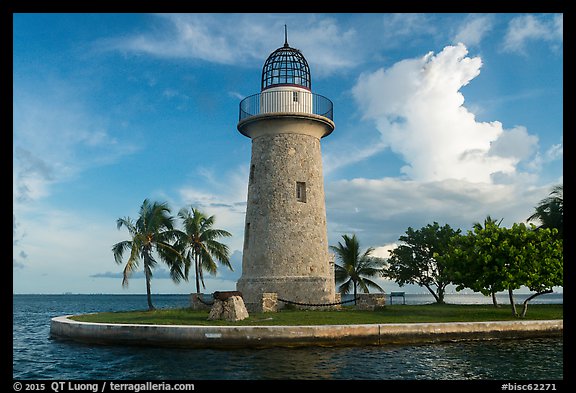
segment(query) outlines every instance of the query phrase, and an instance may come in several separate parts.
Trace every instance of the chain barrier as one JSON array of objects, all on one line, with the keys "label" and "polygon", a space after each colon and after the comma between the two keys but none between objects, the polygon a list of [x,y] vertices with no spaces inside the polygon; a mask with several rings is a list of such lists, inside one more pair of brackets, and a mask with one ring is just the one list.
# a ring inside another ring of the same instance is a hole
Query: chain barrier
[{"label": "chain barrier", "polygon": [[[277,300],[285,303],[303,306],[316,307],[326,307],[345,304],[348,303],[354,302],[359,299],[357,298],[356,298],[349,300],[337,302],[329,303],[304,303],[292,301],[284,299],[278,298]],[[208,306],[212,306],[214,304],[214,300],[210,303],[205,302],[202,298],[202,296],[197,296],[196,299],[201,303]]]},{"label": "chain barrier", "polygon": [[285,303],[303,306],[317,307],[332,306],[339,305],[352,302],[354,302],[359,298],[357,298],[350,300],[331,303],[313,304],[315,303],[302,303],[278,298],[277,300]]}]

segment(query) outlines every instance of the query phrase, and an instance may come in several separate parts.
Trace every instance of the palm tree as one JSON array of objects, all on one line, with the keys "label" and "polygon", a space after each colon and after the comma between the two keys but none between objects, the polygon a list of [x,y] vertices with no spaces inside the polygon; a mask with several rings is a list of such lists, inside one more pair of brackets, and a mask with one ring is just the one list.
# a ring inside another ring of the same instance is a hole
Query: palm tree
[{"label": "palm tree", "polygon": [[130,255],[124,268],[122,286],[127,286],[130,274],[137,269],[142,258],[146,282],[147,298],[149,310],[154,309],[151,299],[150,283],[153,269],[157,264],[153,251],[169,266],[172,279],[177,282],[184,277],[180,267],[182,258],[180,254],[169,242],[174,239],[173,219],[170,215],[170,209],[166,203],[151,202],[146,198],[141,206],[138,219],[135,223],[130,217],[121,218],[117,219],[117,228],[126,227],[132,239],[119,242],[111,246],[116,263],[121,264],[123,255],[126,250],[130,250]]},{"label": "palm tree", "polygon": [[494,219],[492,219],[490,215],[487,215],[484,221],[484,222],[483,226],[481,223],[477,222],[473,223],[473,229],[480,230],[488,228],[488,227],[493,226],[499,227],[503,220],[503,218],[498,221]]},{"label": "palm tree", "polygon": [[229,249],[227,245],[220,243],[217,239],[221,237],[229,237],[233,235],[224,230],[211,228],[214,224],[215,219],[214,215],[208,217],[196,208],[182,208],[177,215],[182,220],[184,231],[177,231],[178,240],[177,244],[183,255],[185,268],[184,275],[187,279],[190,267],[193,263],[195,275],[196,287],[196,292],[200,294],[200,283],[204,289],[203,270],[207,270],[210,274],[215,275],[217,271],[216,259],[221,264],[233,270],[229,260]]},{"label": "palm tree", "polygon": [[368,278],[376,276],[381,274],[383,263],[381,259],[371,256],[375,248],[370,247],[363,253],[360,252],[360,247],[359,242],[355,234],[353,236],[343,235],[344,245],[340,242],[335,246],[330,246],[342,264],[341,265],[335,264],[335,277],[336,283],[342,283],[338,289],[341,294],[348,294],[353,286],[354,303],[356,304],[358,286],[362,289],[364,293],[369,293],[369,286],[382,292],[384,291],[378,284]]},{"label": "palm tree", "polygon": [[563,184],[554,186],[548,197],[541,200],[535,208],[535,212],[526,221],[539,221],[541,225],[537,228],[556,228],[558,231],[558,235],[561,239],[563,236]]}]

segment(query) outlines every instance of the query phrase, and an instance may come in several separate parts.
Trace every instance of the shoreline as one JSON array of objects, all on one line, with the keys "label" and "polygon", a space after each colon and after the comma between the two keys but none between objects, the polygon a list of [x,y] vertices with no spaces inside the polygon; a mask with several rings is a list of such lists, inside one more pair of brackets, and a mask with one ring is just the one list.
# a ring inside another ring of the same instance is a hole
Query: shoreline
[{"label": "shoreline", "polygon": [[57,339],[70,340],[89,344],[150,346],[196,348],[256,348],[279,347],[330,346],[347,346],[370,345],[375,346],[486,340],[532,338],[556,336],[563,337],[563,320],[533,320],[511,321],[420,323],[405,323],[342,325],[261,326],[202,326],[180,325],[124,324],[81,322],[70,319],[71,315],[51,318],[50,337]]}]

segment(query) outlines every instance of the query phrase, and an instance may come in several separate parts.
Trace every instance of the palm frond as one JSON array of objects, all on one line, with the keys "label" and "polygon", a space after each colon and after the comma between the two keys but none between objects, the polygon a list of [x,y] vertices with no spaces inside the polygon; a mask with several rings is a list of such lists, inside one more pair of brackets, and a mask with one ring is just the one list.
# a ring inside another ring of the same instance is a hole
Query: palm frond
[{"label": "palm frond", "polygon": [[352,289],[353,283],[351,279],[350,279],[342,283],[338,288],[338,292],[342,294],[349,294]]},{"label": "palm frond", "polygon": [[134,234],[136,231],[135,226],[133,220],[129,217],[123,217],[125,218],[121,218],[117,219],[117,229],[119,229],[123,226],[125,226],[128,230],[130,234]]},{"label": "palm frond", "polygon": [[[384,289],[375,282],[370,279],[366,278],[364,278],[362,282],[365,284],[367,288],[373,288],[379,290],[380,292],[384,292]],[[367,291],[366,293],[368,293]]]},{"label": "palm frond", "polygon": [[208,271],[211,275],[215,275],[217,271],[217,266],[212,255],[204,249],[203,250],[200,259],[200,264],[201,270],[203,270]]},{"label": "palm frond", "polygon": [[123,270],[123,277],[122,286],[127,288],[128,284],[128,280],[132,272],[136,270],[139,264],[138,252],[134,252],[134,248],[131,250],[133,251],[130,256]]},{"label": "palm frond", "polygon": [[122,241],[117,243],[112,246],[112,250],[115,261],[117,264],[121,264],[122,262],[123,255],[126,250],[131,248],[132,244],[132,241],[126,240],[127,241]]}]

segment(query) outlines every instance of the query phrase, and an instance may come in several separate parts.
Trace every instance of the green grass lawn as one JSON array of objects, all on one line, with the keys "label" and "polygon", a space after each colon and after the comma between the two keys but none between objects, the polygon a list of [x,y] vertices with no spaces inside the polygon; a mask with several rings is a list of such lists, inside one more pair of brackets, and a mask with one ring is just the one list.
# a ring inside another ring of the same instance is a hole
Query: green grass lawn
[{"label": "green grass lawn", "polygon": [[[236,322],[218,321],[208,321],[208,311],[194,311],[189,308],[169,309],[161,309],[150,311],[108,312],[73,316],[73,320],[86,322],[139,324],[240,326],[253,325],[317,325],[397,323],[438,322],[508,321],[521,319],[512,316],[511,307],[506,305],[496,308],[492,305],[430,304],[423,305],[388,305],[378,311],[359,311],[349,307],[345,307],[340,310],[310,311],[302,310],[285,310],[275,313],[251,313],[248,319]],[[528,306],[527,316],[522,320],[534,320],[563,319],[563,304],[553,304],[547,305],[537,304]]]}]

